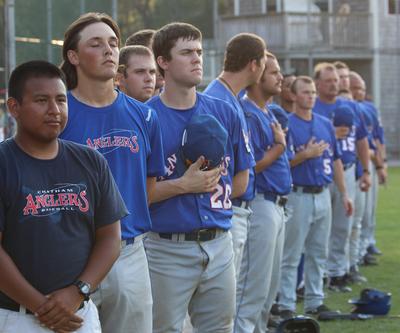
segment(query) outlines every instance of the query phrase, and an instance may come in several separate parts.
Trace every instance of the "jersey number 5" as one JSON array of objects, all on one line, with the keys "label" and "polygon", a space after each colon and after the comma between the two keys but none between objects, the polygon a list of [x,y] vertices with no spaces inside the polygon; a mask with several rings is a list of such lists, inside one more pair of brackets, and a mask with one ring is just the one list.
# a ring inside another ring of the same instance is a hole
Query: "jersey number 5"
[{"label": "jersey number 5", "polygon": [[323,159],[324,173],[328,175],[331,174],[332,170],[331,165],[331,160],[329,159]]},{"label": "jersey number 5", "polygon": [[218,184],[215,191],[210,198],[211,206],[211,208],[216,209],[229,209],[232,207],[232,203],[230,199],[230,196],[232,192],[231,187],[229,184],[225,184],[225,189],[222,185]]}]

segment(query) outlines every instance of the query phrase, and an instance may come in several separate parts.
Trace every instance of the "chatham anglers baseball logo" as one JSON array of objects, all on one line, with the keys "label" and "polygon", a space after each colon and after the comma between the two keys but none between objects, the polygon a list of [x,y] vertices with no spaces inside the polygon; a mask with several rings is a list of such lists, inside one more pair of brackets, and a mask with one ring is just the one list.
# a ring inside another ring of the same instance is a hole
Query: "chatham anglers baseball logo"
[{"label": "chatham anglers baseball logo", "polygon": [[23,215],[44,216],[55,214],[61,211],[79,211],[85,213],[90,209],[89,202],[87,198],[86,185],[82,184],[56,184],[54,189],[46,189],[34,191],[26,196],[26,203],[23,209]]},{"label": "chatham anglers baseball logo", "polygon": [[131,130],[119,129],[114,129],[98,138],[88,138],[85,143],[90,147],[94,149],[98,150],[104,155],[108,154],[118,149],[124,148],[128,148],[131,153],[138,153],[139,151],[138,134]]}]

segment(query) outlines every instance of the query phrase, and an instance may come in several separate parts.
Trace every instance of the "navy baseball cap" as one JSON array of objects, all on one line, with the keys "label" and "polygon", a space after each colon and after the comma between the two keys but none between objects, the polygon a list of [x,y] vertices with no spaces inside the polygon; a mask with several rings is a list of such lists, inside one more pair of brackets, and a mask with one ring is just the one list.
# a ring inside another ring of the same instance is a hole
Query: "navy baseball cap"
[{"label": "navy baseball cap", "polygon": [[286,111],[280,106],[276,104],[269,104],[267,107],[274,115],[277,120],[281,126],[284,131],[287,128],[288,124],[288,115]]},{"label": "navy baseball cap", "polygon": [[335,109],[334,114],[333,123],[335,127],[342,126],[349,127],[351,128],[354,124],[354,113],[352,109],[349,106],[345,105],[340,105],[339,107]]},{"label": "navy baseball cap", "polygon": [[209,170],[219,166],[222,162],[226,152],[228,134],[225,129],[215,117],[209,114],[196,114],[191,118],[182,135],[181,146],[178,151],[176,168],[178,176],[182,176],[188,167],[193,163],[195,163],[200,156],[204,156],[205,161],[201,169]]}]

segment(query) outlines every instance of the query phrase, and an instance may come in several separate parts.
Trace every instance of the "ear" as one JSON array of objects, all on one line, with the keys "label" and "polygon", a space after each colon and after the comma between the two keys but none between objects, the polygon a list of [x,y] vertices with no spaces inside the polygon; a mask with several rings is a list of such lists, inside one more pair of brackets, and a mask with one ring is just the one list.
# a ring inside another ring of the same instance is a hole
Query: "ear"
[{"label": "ear", "polygon": [[158,65],[160,65],[158,66],[164,70],[164,73],[168,68],[168,61],[162,56],[158,56],[156,60]]},{"label": "ear", "polygon": [[67,57],[69,61],[72,65],[76,65],[75,66],[79,64],[79,58],[77,52],[73,50],[68,50],[67,53]]},{"label": "ear", "polygon": [[255,72],[259,66],[258,61],[255,59],[251,60],[249,63],[249,67],[251,72]]},{"label": "ear", "polygon": [[125,86],[125,78],[123,73],[117,72],[116,76],[115,77],[115,85],[119,86],[121,89],[121,86]]},{"label": "ear", "polygon": [[7,100],[7,106],[9,113],[14,117],[12,118],[18,119],[19,113],[19,109],[20,105],[18,101],[14,98],[13,97],[9,97]]}]

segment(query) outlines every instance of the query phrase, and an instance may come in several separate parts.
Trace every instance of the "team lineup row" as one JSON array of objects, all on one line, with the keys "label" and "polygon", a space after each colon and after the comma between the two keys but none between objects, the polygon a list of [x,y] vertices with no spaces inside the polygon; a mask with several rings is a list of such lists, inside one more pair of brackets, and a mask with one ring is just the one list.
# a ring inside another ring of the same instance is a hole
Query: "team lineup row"
[{"label": "team lineup row", "polygon": [[[105,14],[87,13],[72,23],[65,32],[61,69],[44,61],[32,61],[18,66],[10,76],[8,110],[17,123],[16,135],[0,144],[0,326],[11,332],[182,332],[187,314],[194,332],[266,332],[270,310],[277,297],[281,316],[287,318],[295,315],[298,265],[304,254],[305,313],[313,315],[330,310],[324,305],[323,278],[329,276],[331,289],[345,290],[346,276],[361,279],[358,269],[360,259],[365,260],[368,247],[374,244],[374,204],[378,182],[386,182],[385,146],[378,114],[372,103],[365,101],[365,82],[342,62],[317,64],[313,79],[307,76],[282,76],[278,61],[259,36],[248,33],[237,34],[227,43],[222,73],[201,93],[196,90],[202,79],[202,34],[196,27],[186,23],[171,23],[155,31],[146,30],[131,36],[120,51],[120,31],[115,21]],[[282,107],[271,101],[280,94]]]}]

